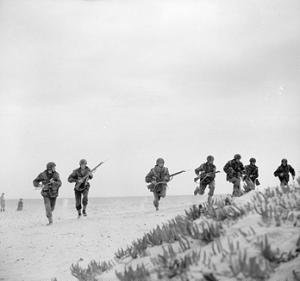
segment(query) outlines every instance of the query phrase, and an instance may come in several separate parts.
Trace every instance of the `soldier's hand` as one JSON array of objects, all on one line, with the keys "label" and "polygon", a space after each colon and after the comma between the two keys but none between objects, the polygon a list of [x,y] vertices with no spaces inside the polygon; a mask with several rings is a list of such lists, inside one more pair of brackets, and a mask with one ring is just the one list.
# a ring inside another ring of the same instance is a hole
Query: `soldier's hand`
[{"label": "soldier's hand", "polygon": [[156,180],[152,180],[151,183],[155,185],[156,185],[157,181],[156,183]]},{"label": "soldier's hand", "polygon": [[50,181],[50,183],[54,183],[54,179],[52,179],[54,178],[50,179],[49,183]]},{"label": "soldier's hand", "polygon": [[78,179],[77,182],[78,183],[82,183],[84,181],[82,179]]},{"label": "soldier's hand", "polygon": [[283,177],[284,175],[284,173],[280,173],[280,176]]}]

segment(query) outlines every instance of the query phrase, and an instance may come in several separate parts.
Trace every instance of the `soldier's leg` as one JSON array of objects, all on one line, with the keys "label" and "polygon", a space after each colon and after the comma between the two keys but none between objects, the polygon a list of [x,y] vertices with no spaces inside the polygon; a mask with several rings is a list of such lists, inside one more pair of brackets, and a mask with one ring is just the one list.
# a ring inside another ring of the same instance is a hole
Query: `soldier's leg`
[{"label": "soldier's leg", "polygon": [[199,194],[202,195],[204,194],[207,184],[200,183],[199,190]]},{"label": "soldier's leg", "polygon": [[43,197],[44,199],[44,203],[47,219],[48,217],[49,223],[50,225],[52,222],[52,214],[51,205],[50,198],[45,196]]},{"label": "soldier's leg", "polygon": [[213,195],[214,195],[215,187],[215,182],[213,179],[213,181],[209,183],[209,189],[208,198],[208,202],[211,203]]},{"label": "soldier's leg", "polygon": [[232,196],[235,197],[239,197],[241,195],[240,184],[240,178],[235,178],[237,177],[233,178],[230,180],[233,184],[233,191]]},{"label": "soldier's leg", "polygon": [[251,191],[251,180],[247,179],[243,180],[245,181],[244,189],[246,193],[247,192]]},{"label": "soldier's leg", "polygon": [[56,202],[56,198],[58,197],[53,197],[55,198],[50,198],[50,204],[52,213],[53,212],[55,208]]},{"label": "soldier's leg", "polygon": [[163,185],[161,190],[160,195],[161,198],[165,198],[166,194],[167,185]]},{"label": "soldier's leg", "polygon": [[153,203],[154,207],[155,205],[156,210],[158,210],[159,204],[159,196],[157,192],[155,191],[153,191],[154,200]]},{"label": "soldier's leg", "polygon": [[75,204],[76,210],[79,212],[77,213],[81,215],[81,207],[82,209],[81,203],[81,199],[82,195],[81,197],[81,192],[80,192],[76,190],[75,191]]},{"label": "soldier's leg", "polygon": [[82,201],[83,209],[83,214],[86,215],[86,209],[88,202],[88,195],[89,189],[86,189],[84,190],[82,195],[83,195]]}]

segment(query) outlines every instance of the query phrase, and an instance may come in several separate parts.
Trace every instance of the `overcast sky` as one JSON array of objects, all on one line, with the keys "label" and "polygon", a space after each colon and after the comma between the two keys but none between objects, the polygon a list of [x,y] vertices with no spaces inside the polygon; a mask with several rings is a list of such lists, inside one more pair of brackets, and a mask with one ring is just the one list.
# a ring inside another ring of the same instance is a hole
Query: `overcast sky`
[{"label": "overcast sky", "polygon": [[[296,170],[300,172],[300,1],[254,0],[245,1],[235,0],[101,0],[0,0],[0,137],[1,181],[0,192],[5,192],[7,198],[39,198],[41,194],[32,187],[32,180],[44,169],[47,162],[55,161],[63,181],[60,196],[73,197],[73,185],[66,180],[81,158],[86,158],[91,168],[104,159],[110,159],[97,172],[91,184],[90,196],[150,195],[144,182],[145,175],[155,163],[156,157],[164,157],[171,173],[186,168],[189,172],[175,178],[169,185],[168,194],[193,194],[193,170],[203,162],[208,154],[214,155],[217,168],[222,170],[224,165],[236,153],[241,153],[243,163],[248,163],[250,157],[256,157],[263,185],[278,184],[272,174],[285,156]],[[231,192],[233,188],[222,173],[217,176],[216,193]]]}]

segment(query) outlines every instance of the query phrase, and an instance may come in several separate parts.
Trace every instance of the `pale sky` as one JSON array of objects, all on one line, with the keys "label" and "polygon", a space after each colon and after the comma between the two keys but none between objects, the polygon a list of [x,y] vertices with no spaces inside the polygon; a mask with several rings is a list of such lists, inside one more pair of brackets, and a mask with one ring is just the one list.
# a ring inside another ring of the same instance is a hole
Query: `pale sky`
[{"label": "pale sky", "polygon": [[[45,167],[47,162],[54,161],[63,181],[60,197],[73,197],[73,185],[67,182],[67,178],[81,158],[86,158],[91,168],[102,160],[109,159],[97,172],[91,183],[90,196],[113,196],[150,195],[144,180],[146,174],[155,163],[156,157],[163,157],[171,173],[185,168],[189,172],[177,177],[169,184],[168,195],[193,194],[193,170],[206,160],[206,155],[213,154],[219,171],[236,152],[242,154],[242,160],[246,165],[251,157],[255,157],[260,170],[260,182],[265,186],[278,184],[272,174],[284,156],[300,173],[300,1],[256,0],[243,1],[237,0],[69,0],[0,0],[0,129],[1,181],[0,192],[5,192],[7,198],[40,198],[40,193],[33,188],[32,181]],[[216,193],[232,192],[232,185],[225,180],[225,173],[217,175]]]}]

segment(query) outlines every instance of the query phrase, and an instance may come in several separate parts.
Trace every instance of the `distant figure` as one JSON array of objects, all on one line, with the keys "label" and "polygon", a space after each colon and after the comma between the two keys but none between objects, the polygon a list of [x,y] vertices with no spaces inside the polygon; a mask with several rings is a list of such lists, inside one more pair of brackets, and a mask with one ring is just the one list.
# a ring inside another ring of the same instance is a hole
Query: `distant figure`
[{"label": "distant figure", "polygon": [[289,173],[292,175],[293,181],[295,177],[295,172],[294,168],[290,165],[288,163],[287,159],[282,159],[281,164],[274,173],[274,176],[279,178],[281,187],[282,186],[284,186],[288,185],[289,179]]},{"label": "distant figure", "polygon": [[23,199],[21,199],[23,198],[19,199],[17,207],[17,211],[22,211],[23,209]]},{"label": "distant figure", "polygon": [[61,187],[62,183],[59,175],[56,171],[55,169],[56,165],[54,162],[49,162],[46,166],[46,170],[38,175],[38,177],[33,181],[33,185],[36,187],[40,187],[42,188],[41,195],[43,196],[46,213],[46,215],[49,221],[48,225],[51,225],[53,222],[53,214],[52,214],[55,208],[56,200],[58,196],[59,188]]},{"label": "distant figure", "polygon": [[227,162],[223,169],[224,171],[227,175],[226,180],[232,183],[233,183],[233,191],[232,196],[234,197],[238,197],[242,195],[241,186],[240,188],[242,174],[244,173],[244,167],[241,161],[241,156],[240,154],[236,154],[235,156],[234,154],[234,159]]},{"label": "distant figure", "polygon": [[6,194],[2,193],[0,199],[0,210],[1,212],[5,212],[5,200],[4,195]]},{"label": "distant figure", "polygon": [[[68,178],[68,181],[71,183],[76,182],[74,190],[75,194],[75,206],[78,213],[78,217],[79,219],[83,213],[83,216],[87,216],[86,207],[87,209],[88,200],[88,196],[90,185],[89,180],[93,178],[93,175],[90,169],[87,165],[87,161],[85,159],[81,159],[79,163],[80,167],[74,170]],[[82,208],[82,212],[81,214],[81,210]]]},{"label": "distant figure", "polygon": [[256,164],[256,159],[254,158],[250,158],[249,163],[250,161],[250,164],[245,166],[245,174],[243,178],[244,182],[246,183],[244,187],[245,192],[248,192],[255,189],[255,185],[256,186],[260,185],[258,178],[259,174],[258,173],[258,167],[254,164]]},{"label": "distant figure", "polygon": [[[214,157],[210,155],[207,158],[207,162],[204,163],[200,165],[201,166],[197,168],[196,167],[195,172],[199,179],[200,180],[199,187],[196,188],[194,192],[194,196],[198,194],[203,195],[207,186],[208,186],[209,190],[208,197],[208,202],[210,203],[214,194],[215,186],[216,166],[212,163],[214,163]],[[197,179],[198,178],[194,179],[197,180]]]},{"label": "distant figure", "polygon": [[159,210],[159,203],[160,199],[165,197],[166,196],[166,192],[167,184],[170,180],[170,175],[168,169],[169,168],[164,167],[164,163],[165,163],[164,159],[160,158],[158,158],[156,162],[156,163],[155,167],[151,169],[149,173],[146,176],[145,181],[152,184],[148,185],[148,189],[152,192],[153,192],[154,199],[153,203],[157,211]]}]

